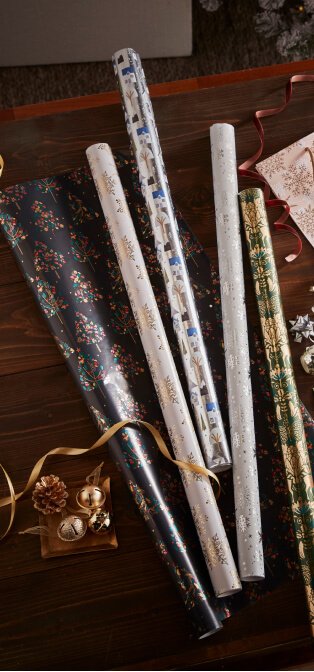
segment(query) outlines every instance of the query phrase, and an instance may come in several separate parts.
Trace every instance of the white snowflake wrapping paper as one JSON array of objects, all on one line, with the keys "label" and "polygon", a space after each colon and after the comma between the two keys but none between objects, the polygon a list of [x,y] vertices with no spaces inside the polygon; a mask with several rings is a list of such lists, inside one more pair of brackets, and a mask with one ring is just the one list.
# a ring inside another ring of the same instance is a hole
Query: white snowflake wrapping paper
[{"label": "white snowflake wrapping paper", "polygon": [[273,155],[256,164],[256,168],[269,185],[276,197],[287,202],[290,207],[290,216],[314,248],[314,183],[313,168],[310,155],[306,150],[307,147],[314,153],[314,132],[297,141]]},{"label": "white snowflake wrapping paper", "polygon": [[132,144],[138,168],[142,192],[146,203],[154,236],[157,254],[163,274],[175,332],[188,385],[191,403],[196,421],[200,441],[205,462],[208,468],[217,472],[231,467],[231,458],[220,412],[211,370],[206,351],[183,252],[178,232],[178,225],[176,219],[147,85],[139,56],[131,49],[123,49],[113,55],[113,63],[121,93],[127,128]]},{"label": "white snowflake wrapping paper", "polygon": [[211,149],[220,281],[228,399],[233,465],[233,476],[240,580],[251,582],[265,577],[264,567],[258,477],[257,466],[252,393],[250,375],[250,365],[241,241],[235,140],[234,127],[228,124],[213,124],[210,129]]},{"label": "white snowflake wrapping paper", "polygon": [[[175,455],[179,459],[204,466],[204,462],[185,399],[147,272],[140,247],[129,211],[110,147],[104,143],[87,148],[87,156],[95,184],[106,220],[138,329]],[[216,596],[221,597],[235,593],[241,589],[241,585],[210,481],[204,476],[181,470],[181,475],[205,559]]]}]

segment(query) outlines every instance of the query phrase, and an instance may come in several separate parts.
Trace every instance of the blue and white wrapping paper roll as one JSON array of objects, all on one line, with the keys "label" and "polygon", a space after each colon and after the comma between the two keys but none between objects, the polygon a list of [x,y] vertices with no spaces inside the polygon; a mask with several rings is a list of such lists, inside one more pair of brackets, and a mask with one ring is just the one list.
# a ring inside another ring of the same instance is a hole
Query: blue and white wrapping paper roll
[{"label": "blue and white wrapping paper roll", "polygon": [[[190,416],[188,408],[147,271],[120,180],[110,148],[107,144],[97,144],[88,148],[87,157],[100,200],[122,275],[126,288],[166,425],[176,458],[185,461],[204,466],[202,455]],[[181,476],[193,517],[208,570],[216,596],[221,597],[241,591],[241,585],[210,481],[206,477],[181,470]]]},{"label": "blue and white wrapping paper roll", "polygon": [[211,151],[214,191],[219,268],[227,383],[228,402],[231,434],[235,507],[240,578],[244,581],[255,581],[265,578],[264,564],[255,438],[249,350],[240,228],[236,156],[234,127],[228,124],[213,124],[210,129]]},{"label": "blue and white wrapping paper roll", "polygon": [[132,144],[138,167],[142,192],[146,203],[154,236],[157,254],[163,274],[176,335],[183,363],[192,406],[197,425],[203,455],[207,467],[216,472],[224,470],[231,466],[231,458],[220,412],[211,370],[203,340],[200,324],[183,252],[178,233],[178,227],[174,211],[150,98],[139,56],[131,49],[124,49],[114,53],[113,62],[122,98],[127,128]]}]

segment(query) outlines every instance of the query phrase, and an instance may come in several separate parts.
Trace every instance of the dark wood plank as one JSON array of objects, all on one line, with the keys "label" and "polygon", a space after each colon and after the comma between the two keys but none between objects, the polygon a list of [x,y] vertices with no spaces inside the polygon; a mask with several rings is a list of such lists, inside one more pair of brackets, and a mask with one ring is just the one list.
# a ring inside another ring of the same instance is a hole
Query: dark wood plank
[{"label": "dark wood plank", "polygon": [[[113,554],[100,558],[95,555],[86,569],[80,563],[36,574],[40,599],[30,599],[27,606],[28,618],[25,622],[25,604],[19,599],[20,595],[32,595],[34,589],[31,575],[22,576],[11,581],[1,582],[2,595],[12,606],[10,622],[1,623],[2,636],[7,638],[8,643],[2,663],[15,669],[29,669],[41,669],[43,657],[48,669],[66,669],[70,670],[89,669],[92,660],[93,669],[173,669],[178,663],[178,649],[186,653],[181,659],[184,666],[202,661],[214,661],[222,667],[222,657],[230,661],[231,656],[239,656],[263,648],[266,636],[269,647],[302,638],[308,648],[304,610],[298,602],[299,583],[282,588],[270,600],[266,598],[256,607],[248,607],[242,615],[227,622],[223,632],[215,636],[215,640],[196,642],[190,638],[183,610],[178,609],[176,597],[155,561],[153,548],[148,552],[129,553],[129,562],[120,558],[115,562]],[[275,630],[269,616],[269,609],[280,610],[287,599],[297,603],[296,608],[282,613],[281,628]],[[23,625],[23,637],[15,637]],[[54,667],[49,663],[52,648]],[[66,640],[67,647],[60,645]]]},{"label": "dark wood plank", "polygon": [[[183,80],[154,84],[150,85],[150,97],[159,97],[179,93],[195,91],[205,88],[221,86],[239,81],[249,81],[284,75],[310,72],[314,67],[314,60],[307,60],[292,63],[278,64],[263,67],[204,76]],[[79,109],[86,109],[94,107],[101,107],[120,102],[118,91],[109,91],[102,93],[89,95],[76,98],[69,98],[61,100],[56,100],[43,103],[31,104],[4,110],[0,110],[0,121],[16,120],[73,111]]]},{"label": "dark wood plank", "polygon": [[52,366],[61,362],[62,358],[55,345],[53,338],[49,333],[45,323],[25,282],[22,282],[0,288],[1,313],[0,318],[1,339],[0,344],[0,375],[37,369],[46,366]]},{"label": "dark wood plank", "polygon": [[[309,660],[311,654],[304,597],[300,581],[289,584],[232,619],[218,635],[204,642],[191,641],[185,613],[152,545],[145,528],[130,500],[121,478],[106,456],[105,467],[111,476],[119,546],[116,552],[41,561],[36,537],[17,537],[14,533],[2,544],[0,564],[2,669],[41,669],[44,659],[48,669],[169,669],[187,667],[209,669],[259,669],[258,659],[264,660],[265,670],[272,662]],[[1,458],[13,475],[17,488],[23,484],[33,463],[44,452],[57,445],[90,445],[97,435],[83,402],[60,357],[6,244],[2,241],[0,248],[0,339],[1,359],[0,366]],[[234,83],[215,87],[191,90],[154,99],[154,107],[174,199],[216,264],[216,251],[208,127],[214,120],[235,123],[239,161],[246,158],[257,148],[257,136],[251,120],[254,109],[278,105],[283,99],[283,88],[289,73],[295,72],[294,66],[286,66],[279,76],[270,77],[261,72],[248,81],[234,78]],[[63,171],[85,163],[85,147],[98,140],[107,140],[115,149],[129,146],[120,105],[106,105],[54,115],[1,123],[0,144],[6,167],[0,186]],[[273,237],[286,318],[309,311],[313,301],[307,289],[313,282],[313,249],[305,242],[303,255],[289,266],[283,260],[293,244],[290,235],[275,233]],[[314,94],[312,84],[297,85],[290,107],[278,118],[265,120],[267,156],[313,130]],[[81,460],[63,458],[53,462],[53,469],[66,479],[77,481],[88,471]],[[311,380],[302,372],[298,359],[301,346],[293,344],[296,373],[301,397],[313,411]],[[33,522],[33,513],[30,501],[18,505],[17,530]],[[249,273],[247,269],[247,293],[250,318],[256,325],[258,321]],[[100,455],[95,455],[91,460],[96,466]]]},{"label": "dark wood plank", "polygon": [[[215,121],[228,121],[237,125],[237,144],[239,160],[246,158],[257,145],[257,136],[251,120],[254,111],[267,104],[278,105],[283,101],[283,89],[287,78],[283,76],[264,80],[257,83],[253,81],[169,96],[154,99],[154,108],[170,179],[177,201],[184,186],[184,175],[187,170],[192,171],[188,179],[190,187],[184,200],[188,200],[194,186],[200,193],[203,183],[203,171],[208,175],[210,161],[208,127]],[[97,139],[109,142],[113,148],[127,147],[129,142],[120,105],[102,107],[13,122],[4,122],[0,128],[1,153],[5,161],[5,169],[2,179],[2,186],[75,167],[85,162],[85,148]],[[280,118],[264,120],[267,136],[266,150],[267,155],[312,130],[313,85],[308,83],[297,84],[292,102]]]}]

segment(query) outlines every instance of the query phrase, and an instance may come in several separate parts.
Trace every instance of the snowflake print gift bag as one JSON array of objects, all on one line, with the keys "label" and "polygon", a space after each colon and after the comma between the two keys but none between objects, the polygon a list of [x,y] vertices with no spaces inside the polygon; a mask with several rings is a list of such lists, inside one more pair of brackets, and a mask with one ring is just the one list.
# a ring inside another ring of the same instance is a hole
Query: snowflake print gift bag
[{"label": "snowflake print gift bag", "polygon": [[[0,193],[0,223],[60,350],[101,433],[114,423],[129,417],[147,420],[163,431],[162,419],[131,310],[93,182],[88,171],[81,169],[59,176],[10,187]],[[219,608],[217,617],[211,606],[210,585],[178,472],[158,451],[149,435],[135,428],[125,429],[110,441],[109,447],[112,457],[122,472],[133,499],[151,532],[158,552],[166,565],[183,601],[198,637],[204,637],[221,629],[220,617],[224,617],[224,605]]]},{"label": "snowflake print gift bag", "polygon": [[257,169],[269,185],[276,197],[287,202],[290,208],[290,215],[304,235],[314,248],[314,181],[313,176],[314,132],[297,141],[255,165]]}]

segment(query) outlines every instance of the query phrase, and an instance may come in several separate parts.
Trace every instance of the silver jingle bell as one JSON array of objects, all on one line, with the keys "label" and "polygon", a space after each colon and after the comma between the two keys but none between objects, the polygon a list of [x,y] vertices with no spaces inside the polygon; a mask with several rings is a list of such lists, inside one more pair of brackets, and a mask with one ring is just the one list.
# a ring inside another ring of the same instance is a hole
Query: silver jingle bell
[{"label": "silver jingle bell", "polygon": [[109,529],[111,528],[112,520],[112,516],[110,512],[102,509],[99,509],[93,513],[90,517],[88,521],[88,527],[93,533],[98,534],[104,534],[108,533]]},{"label": "silver jingle bell", "polygon": [[69,542],[77,541],[82,538],[85,534],[87,529],[87,524],[85,520],[76,515],[70,515],[63,518],[60,523],[57,529],[57,535],[62,541]]}]

